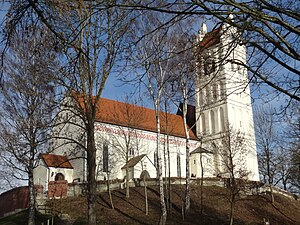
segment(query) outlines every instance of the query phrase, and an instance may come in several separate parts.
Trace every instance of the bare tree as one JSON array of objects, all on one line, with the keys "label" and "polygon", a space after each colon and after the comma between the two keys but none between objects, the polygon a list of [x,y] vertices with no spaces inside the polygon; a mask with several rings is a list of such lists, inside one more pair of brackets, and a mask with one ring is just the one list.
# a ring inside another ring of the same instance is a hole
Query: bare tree
[{"label": "bare tree", "polygon": [[111,141],[113,146],[118,153],[117,153],[120,158],[120,160],[124,161],[125,165],[126,174],[125,178],[126,184],[126,196],[128,199],[130,194],[129,187],[129,181],[131,178],[129,174],[129,168],[128,161],[133,157],[139,155],[142,147],[142,141],[138,137],[139,132],[137,129],[140,125],[146,122],[145,113],[145,108],[135,105],[130,104],[129,95],[125,99],[124,104],[119,105],[118,109],[115,109],[112,113],[115,119],[121,123],[118,126],[118,134],[111,137]]},{"label": "bare tree", "polygon": [[296,101],[292,106],[291,109],[291,115],[288,119],[288,128],[286,134],[289,141],[288,150],[290,158],[289,165],[289,171],[290,185],[291,185],[290,189],[291,191],[296,193],[300,193],[300,121],[299,110],[300,110],[298,105]]},{"label": "bare tree", "polygon": [[[87,165],[88,197],[88,216],[89,224],[96,224],[96,213],[95,209],[96,199],[96,156],[95,133],[94,127],[96,114],[101,106],[99,102],[107,79],[120,56],[125,32],[127,31],[130,24],[129,13],[116,8],[109,8],[109,2],[105,3],[99,3],[95,1],[86,2],[80,1],[71,3],[69,2],[50,2],[50,4],[40,2],[28,1],[25,5],[33,11],[35,17],[39,18],[57,37],[63,45],[68,65],[64,68],[63,73],[58,74],[56,78],[61,86],[71,94],[68,96],[74,99],[73,103],[64,106],[71,106],[70,110],[75,113],[82,121],[79,128],[84,130],[86,137],[86,145],[81,145],[84,149],[86,153]],[[13,4],[11,9],[14,16],[16,12]],[[15,16],[12,21],[15,21]]]},{"label": "bare tree", "polygon": [[[157,168],[157,173],[159,181],[161,212],[160,224],[166,224],[167,212],[164,198],[163,175],[163,153],[161,147],[161,119],[160,107],[163,95],[164,88],[169,77],[170,68],[171,64],[169,59],[172,57],[174,47],[168,39],[175,31],[168,27],[162,28],[156,31],[155,27],[163,24],[167,18],[161,17],[150,12],[148,13],[141,14],[135,25],[135,32],[133,35],[133,40],[138,40],[138,44],[133,51],[134,52],[131,56],[131,64],[135,70],[143,71],[138,75],[138,79],[134,78],[133,81],[137,81],[143,83],[149,92],[154,107],[156,120],[156,131],[157,135],[156,140],[156,152],[158,165]],[[142,37],[144,34],[148,34],[146,36]]]},{"label": "bare tree", "polygon": [[38,163],[38,157],[40,153],[48,151],[48,143],[50,134],[50,130],[54,115],[55,86],[51,79],[56,70],[58,64],[56,60],[56,54],[51,49],[51,36],[45,27],[41,27],[29,26],[26,31],[17,30],[13,35],[9,48],[8,55],[5,61],[4,71],[1,103],[1,119],[0,124],[1,128],[0,137],[1,157],[7,166],[13,169],[15,178],[20,179],[28,180],[29,194],[29,215],[28,224],[35,225],[35,195],[33,172]]},{"label": "bare tree", "polygon": [[[146,1],[124,6],[129,8],[155,11],[161,13],[170,14],[175,16],[190,15],[206,16],[213,19],[216,24],[221,23],[226,23],[233,27],[237,28],[240,34],[235,37],[241,42],[247,45],[248,51],[248,62],[245,64],[238,60],[232,60],[232,63],[247,68],[250,74],[252,82],[256,85],[261,85],[264,90],[266,86],[270,86],[272,90],[271,94],[281,94],[297,101],[300,101],[298,80],[300,73],[298,67],[300,58],[299,55],[299,22],[300,18],[298,13],[299,9],[299,5],[297,1],[290,0],[283,2],[279,0],[271,1],[264,0],[260,1],[252,0],[246,2],[234,0],[233,1],[211,0],[194,0],[190,2],[182,1],[180,8],[176,8],[178,2],[166,4],[152,4]],[[118,3],[114,5],[120,6]]]},{"label": "bare tree", "polygon": [[[173,89],[172,92],[175,90],[179,90],[180,94],[177,93],[176,97],[182,100],[182,108],[179,109],[182,110],[181,114],[183,118],[183,122],[185,134],[186,158],[186,169],[185,200],[185,204],[184,210],[186,214],[190,209],[190,170],[189,166],[190,154],[190,133],[193,126],[195,126],[195,124],[189,124],[187,115],[188,111],[188,103],[194,96],[193,85],[195,70],[193,54],[191,50],[193,45],[193,43],[188,39],[193,37],[179,27],[181,26],[175,26],[181,35],[173,35],[170,41],[176,49],[174,49],[175,55],[169,60],[173,63],[172,72],[171,85]],[[191,125],[192,127],[188,127]]]},{"label": "bare tree", "polygon": [[270,186],[271,194],[271,200],[274,204],[274,197],[272,189],[272,185],[277,184],[277,170],[278,164],[277,152],[279,148],[278,141],[280,140],[278,131],[276,127],[276,112],[269,106],[265,107],[261,106],[255,110],[255,126],[256,134],[257,146],[259,150],[258,157],[259,155],[259,165],[260,173],[264,182]]},{"label": "bare tree", "polygon": [[234,209],[237,198],[243,186],[244,180],[247,179],[250,173],[246,168],[245,164],[245,160],[247,156],[247,151],[250,149],[246,149],[247,144],[247,140],[242,132],[238,131],[235,131],[231,128],[223,134],[220,143],[217,144],[217,150],[216,154],[218,154],[220,158],[220,161],[222,169],[221,170],[225,177],[228,177],[228,181],[227,185],[229,189],[230,194],[229,198],[230,206],[230,220],[229,224],[232,225],[234,218]]}]

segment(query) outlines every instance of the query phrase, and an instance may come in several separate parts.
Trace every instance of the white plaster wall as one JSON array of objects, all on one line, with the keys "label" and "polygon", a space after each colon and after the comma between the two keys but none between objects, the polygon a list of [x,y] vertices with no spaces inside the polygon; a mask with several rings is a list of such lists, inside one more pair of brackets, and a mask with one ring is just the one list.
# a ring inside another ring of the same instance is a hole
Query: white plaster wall
[{"label": "white plaster wall", "polygon": [[[102,158],[103,160],[102,151],[102,147],[104,142],[109,143],[109,153],[110,157],[109,161],[110,177],[112,179],[116,178],[123,179],[124,176],[121,169],[125,164],[126,160],[124,154],[122,158],[122,153],[114,146],[116,142],[120,143],[124,142],[124,137],[119,133],[124,131],[118,126],[100,123],[95,126],[96,133],[97,147],[97,157],[99,164],[99,172],[98,178],[102,180],[106,173],[101,172],[102,168]],[[181,170],[181,176],[185,177],[186,158],[185,155],[185,139],[177,137],[170,137],[169,140],[170,158],[171,166],[170,164],[171,177],[178,177],[177,170],[177,155],[179,154],[180,158]],[[154,154],[156,150],[156,133],[152,132],[138,130],[138,151],[136,148],[135,152],[137,153],[135,156],[143,154],[147,155],[149,159],[148,165],[154,165]],[[163,155],[164,147],[163,141],[165,136],[161,135],[162,145],[161,143],[160,148],[162,155],[162,159],[165,159]],[[197,141],[190,140],[191,151],[197,147]],[[153,166],[149,172],[152,178],[156,177],[156,172]],[[165,174],[164,161],[163,161],[163,175]]]},{"label": "white plaster wall", "polygon": [[[213,158],[213,154],[206,153],[202,153],[202,158],[203,172],[203,176],[206,177],[213,177],[215,168],[214,170]],[[201,154],[199,153],[195,153],[191,155],[190,159],[190,163],[191,175],[193,174],[194,176],[198,178],[201,177],[202,170],[201,169]]]},{"label": "white plaster wall", "polygon": [[155,178],[156,176],[156,169],[152,163],[149,159],[148,157],[144,157],[143,160],[134,167],[134,178],[140,178],[140,176],[143,170],[147,170],[151,178]]},{"label": "white plaster wall", "polygon": [[39,160],[39,165],[35,168],[33,172],[34,178],[34,184],[42,185],[44,189],[44,191],[48,190],[48,178],[49,172],[48,168],[47,168],[42,160]]}]

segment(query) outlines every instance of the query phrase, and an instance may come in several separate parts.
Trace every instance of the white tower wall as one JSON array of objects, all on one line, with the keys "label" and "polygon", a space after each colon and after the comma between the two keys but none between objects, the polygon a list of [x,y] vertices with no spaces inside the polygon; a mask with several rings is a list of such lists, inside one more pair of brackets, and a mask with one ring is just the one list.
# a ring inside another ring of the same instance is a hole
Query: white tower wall
[{"label": "white tower wall", "polygon": [[[206,29],[202,29],[198,38],[201,47],[197,50],[196,54],[197,60],[196,64],[197,68],[197,74],[195,83],[196,93],[196,106],[197,130],[197,136],[201,138],[204,146],[211,151],[217,151],[214,146],[220,146],[223,137],[225,132],[231,130],[243,133],[246,140],[245,169],[250,172],[249,179],[254,180],[259,180],[258,167],[256,149],[251,100],[247,74],[246,69],[241,65],[246,63],[246,50],[245,46],[238,43],[238,34],[235,28],[229,27],[229,25],[224,25],[220,28],[209,33],[208,34]],[[222,169],[219,161],[222,156],[215,155],[216,173],[221,172],[224,168]],[[208,41],[215,42],[211,46]]]}]

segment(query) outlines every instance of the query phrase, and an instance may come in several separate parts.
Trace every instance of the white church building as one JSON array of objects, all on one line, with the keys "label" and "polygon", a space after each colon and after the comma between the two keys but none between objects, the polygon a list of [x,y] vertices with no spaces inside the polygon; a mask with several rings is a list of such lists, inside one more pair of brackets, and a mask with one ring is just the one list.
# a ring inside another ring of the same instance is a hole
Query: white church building
[{"label": "white church building", "polygon": [[[225,177],[229,175],[224,162],[224,148],[234,149],[234,145],[230,141],[226,147],[225,134],[235,135],[237,133],[243,134],[243,140],[244,144],[238,157],[233,160],[237,167],[247,170],[247,179],[258,181],[259,177],[251,101],[250,93],[246,69],[242,65],[246,63],[246,51],[245,46],[239,44],[236,37],[237,33],[235,29],[225,24],[214,30],[208,32],[204,23],[197,38],[197,47],[195,47],[196,67],[195,89],[196,93],[195,106],[188,106],[188,125],[194,128],[190,130],[190,152],[189,159],[191,177],[201,177],[203,172],[204,177]],[[106,180],[109,173],[110,179],[125,179],[125,168],[129,167],[129,178],[139,178],[144,175],[153,178],[157,177],[157,161],[156,146],[157,140],[155,116],[155,110],[122,102],[101,98],[99,102],[99,109],[96,114],[95,133],[97,152],[97,180]],[[86,164],[84,147],[85,143],[85,135],[80,126],[80,119],[71,113],[63,110],[63,117],[68,119],[69,123],[64,124],[53,130],[53,136],[63,136],[69,139],[54,139],[53,152],[41,156],[39,166],[35,169],[34,178],[36,184],[43,185],[45,191],[49,182],[63,179],[70,183],[74,180],[86,181]],[[170,177],[186,177],[186,144],[183,119],[179,109],[177,114],[160,112],[161,127],[160,144],[160,150],[163,156],[163,175],[167,177],[170,170]],[[76,144],[68,140],[76,140]],[[81,101],[79,96],[76,101]],[[234,136],[229,139],[234,141]]]}]

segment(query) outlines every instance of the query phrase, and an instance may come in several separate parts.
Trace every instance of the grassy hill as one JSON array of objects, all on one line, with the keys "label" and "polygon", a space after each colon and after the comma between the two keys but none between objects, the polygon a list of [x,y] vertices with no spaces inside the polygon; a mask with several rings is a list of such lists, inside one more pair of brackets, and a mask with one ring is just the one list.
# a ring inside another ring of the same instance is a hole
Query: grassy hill
[{"label": "grassy hill", "polygon": [[[125,198],[125,190],[112,191],[113,202],[116,209],[111,209],[107,193],[101,193],[98,197],[97,211],[98,225],[120,225],[126,224],[130,225],[139,224],[149,225],[158,224],[160,213],[159,194],[157,186],[148,187],[149,215],[145,216],[144,187],[130,188],[130,198]],[[181,216],[182,200],[184,193],[184,187],[179,185],[173,185],[171,198],[172,206],[168,219],[167,224],[179,224],[188,225],[192,224],[211,225],[217,225],[228,224],[229,206],[228,190],[224,188],[214,186],[204,187],[203,204],[203,212],[201,216],[200,203],[200,186],[192,186],[191,191],[192,200],[191,201],[191,211],[183,222]],[[263,224],[263,218],[268,218],[271,225],[296,225],[300,224],[300,202],[280,195],[275,195],[275,205],[271,205],[269,196],[264,195],[258,196],[244,196],[239,198],[235,208],[235,216],[234,224],[239,225],[256,225]],[[47,203],[52,207],[64,214],[66,219],[63,221],[56,221],[56,224],[72,224],[76,225],[87,224],[87,205],[85,197],[74,197],[66,199],[51,200]],[[0,220],[0,225],[8,224]],[[21,224],[25,223],[10,223],[10,225]]]}]

